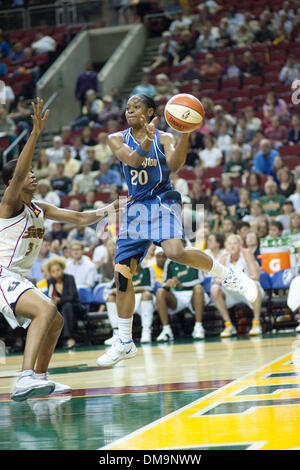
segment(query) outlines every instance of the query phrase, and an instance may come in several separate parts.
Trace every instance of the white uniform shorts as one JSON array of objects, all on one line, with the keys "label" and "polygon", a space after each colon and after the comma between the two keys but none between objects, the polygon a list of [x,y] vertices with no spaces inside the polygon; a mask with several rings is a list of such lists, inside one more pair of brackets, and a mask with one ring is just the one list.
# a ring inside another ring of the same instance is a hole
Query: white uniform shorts
[{"label": "white uniform shorts", "polygon": [[291,282],[289,289],[287,300],[287,304],[293,313],[294,312],[300,307],[300,276],[296,276]]},{"label": "white uniform shorts", "polygon": [[12,272],[0,266],[0,310],[6,320],[13,329],[20,327],[27,328],[31,321],[32,320],[15,315],[15,306],[20,296],[27,290],[32,289],[39,293],[43,298],[49,302],[51,302],[51,300],[43,294],[30,281],[18,274]]},{"label": "white uniform shorts", "polygon": [[[229,309],[240,303],[246,304],[249,308],[253,310],[253,306],[250,302],[249,303],[245,297],[237,292],[231,290],[227,288],[222,287],[222,290],[225,295],[225,303],[227,308]],[[260,285],[259,287],[260,287],[261,296],[263,299],[264,295],[264,291]]]},{"label": "white uniform shorts", "polygon": [[[187,290],[179,291],[171,290],[172,294],[176,297],[177,302],[177,306],[174,310],[170,308],[169,309],[169,314],[174,314],[186,308],[188,308],[191,312],[195,314],[194,307],[193,309],[192,302],[193,290],[191,289],[192,290]],[[204,305],[208,305],[210,301],[210,299],[207,293],[204,293]]]}]

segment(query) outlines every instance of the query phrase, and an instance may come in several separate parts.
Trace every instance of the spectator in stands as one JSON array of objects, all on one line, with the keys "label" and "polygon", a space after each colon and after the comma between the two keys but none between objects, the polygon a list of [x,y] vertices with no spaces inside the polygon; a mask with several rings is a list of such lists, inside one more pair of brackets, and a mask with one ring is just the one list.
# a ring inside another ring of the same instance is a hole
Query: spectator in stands
[{"label": "spectator in stands", "polygon": [[255,199],[250,202],[250,213],[243,216],[242,220],[249,223],[251,227],[251,225],[258,225],[260,218],[263,214],[263,209],[261,204],[259,200]]},{"label": "spectator in stands", "polygon": [[180,81],[181,85],[186,84],[193,81],[194,80],[199,80],[200,82],[201,77],[199,69],[195,66],[195,61],[193,57],[189,56],[188,55],[185,59],[186,69],[182,71],[180,78]]},{"label": "spectator in stands", "polygon": [[241,187],[239,191],[239,201],[237,205],[236,206],[234,213],[235,217],[240,220],[244,218],[245,216],[250,214],[250,197],[249,190],[246,188]]},{"label": "spectator in stands", "polygon": [[179,61],[179,57],[177,53],[176,53],[170,49],[168,41],[163,41],[159,48],[158,54],[157,56],[153,58],[153,62],[147,67],[143,67],[143,72],[146,74],[150,74],[151,72],[159,67],[166,66],[170,67],[175,64]]},{"label": "spectator in stands", "polygon": [[25,130],[28,132],[30,132],[32,128],[32,121],[31,117],[32,109],[28,104],[24,96],[20,96],[18,99],[15,109],[14,109],[10,112],[9,116],[22,131]]},{"label": "spectator in stands", "polygon": [[242,77],[261,76],[262,76],[262,69],[259,63],[255,62],[253,55],[250,51],[246,51],[243,55],[243,61],[240,68]]},{"label": "spectator in stands", "polygon": [[71,155],[73,159],[77,160],[81,163],[87,160],[87,153],[86,153],[88,146],[83,143],[82,136],[80,135],[76,135],[74,139],[74,143],[72,147],[71,148]]},{"label": "spectator in stands", "polygon": [[16,137],[16,125],[14,121],[8,116],[8,112],[6,108],[4,106],[0,106],[0,137],[8,137],[11,144]]},{"label": "spectator in stands", "polygon": [[285,84],[286,85],[291,85],[294,80],[299,77],[299,64],[300,63],[296,62],[295,58],[291,53],[287,58],[285,64],[280,71],[279,76],[279,80]]},{"label": "spectator in stands", "polygon": [[254,35],[252,31],[244,24],[242,24],[238,29],[234,37],[234,43],[236,47],[244,47],[251,46],[251,43],[252,45],[254,39]]},{"label": "spectator in stands", "polygon": [[94,206],[96,194],[94,190],[89,190],[91,191],[87,191],[84,195],[84,202],[81,204],[80,211],[88,210],[92,210],[95,208]]},{"label": "spectator in stands", "polygon": [[258,199],[263,195],[263,190],[261,186],[261,175],[252,171],[249,175],[247,183],[248,183],[248,187],[251,201]]},{"label": "spectator in stands", "polygon": [[0,77],[3,77],[7,75],[8,69],[7,65],[3,60],[2,52],[0,50]]},{"label": "spectator in stands", "polygon": [[268,238],[280,238],[282,234],[284,229],[283,225],[280,221],[276,220],[272,220],[269,225],[269,230],[267,239]]},{"label": "spectator in stands", "polygon": [[47,179],[42,179],[37,182],[37,193],[35,194],[35,198],[40,201],[42,202],[46,202],[53,205],[57,207],[60,207],[60,198],[56,192],[52,190],[51,189],[51,184],[49,180]]},{"label": "spectator in stands", "polygon": [[44,276],[41,269],[43,264],[50,258],[56,255],[50,252],[51,238],[49,235],[45,234],[44,237],[39,253],[29,273],[30,276],[37,282],[38,282],[44,279]]},{"label": "spectator in stands", "polygon": [[232,140],[232,138],[228,131],[228,127],[226,121],[224,121],[220,126],[219,131],[217,135],[217,145],[223,153],[226,159],[227,156],[231,146]]},{"label": "spectator in stands", "polygon": [[202,80],[208,81],[213,80],[217,80],[221,78],[222,74],[222,69],[221,65],[216,62],[214,58],[213,54],[209,53],[205,55],[204,63],[200,68],[200,72]]},{"label": "spectator in stands", "polygon": [[265,113],[266,108],[269,104],[270,105],[274,106],[274,111],[275,115],[279,116],[280,119],[287,118],[289,117],[289,114],[287,106],[284,100],[280,98],[279,97],[275,91],[271,91],[267,93],[265,104],[263,106],[263,112]]},{"label": "spectator in stands", "polygon": [[292,213],[294,214],[291,214],[290,219],[289,229],[284,232],[284,236],[288,236],[294,234],[299,234],[300,230],[300,214],[296,213]]},{"label": "spectator in stands", "polygon": [[[215,105],[213,108],[213,116],[209,121],[210,132],[215,136],[219,136],[220,128],[224,122],[225,121],[227,125],[227,131],[230,136],[234,135],[233,134],[233,129],[236,122],[235,118],[228,113],[225,113],[224,108],[220,105]],[[205,108],[207,112],[207,107],[205,107]]]},{"label": "spectator in stands", "polygon": [[96,185],[98,182],[97,190],[99,191],[104,189],[108,187],[108,186],[115,185],[115,186],[120,188],[122,187],[122,183],[121,179],[120,174],[118,171],[114,170],[111,169],[109,163],[107,162],[101,162],[100,165],[100,170],[98,176],[96,176]]},{"label": "spectator in stands", "polygon": [[103,127],[106,127],[107,123],[111,118],[119,123],[121,122],[122,112],[120,109],[113,105],[113,100],[111,96],[109,95],[105,95],[102,100],[103,100],[104,106],[102,110],[99,114],[97,118],[97,122]]},{"label": "spectator in stands", "polygon": [[260,27],[258,31],[255,32],[254,39],[254,43],[265,43],[269,45],[271,45],[274,39],[275,39],[275,35],[272,28],[272,21],[271,23],[272,16],[272,12],[270,11],[266,11],[264,15],[260,17],[260,19],[259,23]]},{"label": "spectator in stands", "polygon": [[291,126],[288,130],[288,135],[287,139],[289,145],[292,145],[300,143],[300,115],[296,113],[292,115],[290,125]]},{"label": "spectator in stands", "polygon": [[35,163],[33,168],[35,176],[36,176],[37,180],[46,178],[50,178],[54,176],[56,172],[56,167],[55,163],[51,162],[45,150],[40,150],[38,153],[37,159]]},{"label": "spectator in stands", "polygon": [[190,26],[191,26],[192,22],[191,18],[184,16],[183,12],[178,12],[176,16],[169,26],[169,30],[172,34],[173,36],[180,35],[181,35],[184,30],[189,30]]},{"label": "spectator in stands", "polygon": [[[88,147],[86,151],[87,156],[87,160],[86,161],[90,163],[92,172],[99,171],[100,167],[100,165],[99,161],[95,159],[95,152],[94,147]],[[82,168],[81,167],[80,172],[82,172]]]},{"label": "spectator in stands", "polygon": [[68,177],[72,179],[73,179],[80,169],[80,162],[74,158],[72,158],[72,156],[71,147],[67,146],[63,146],[63,154],[64,172],[64,176]]},{"label": "spectator in stands", "polygon": [[106,246],[107,250],[107,254],[101,266],[101,282],[111,282],[114,278],[114,272],[115,246],[115,242],[113,239],[109,239]]},{"label": "spectator in stands", "polygon": [[287,166],[283,166],[278,170],[276,174],[279,184],[278,183],[278,188],[277,190],[278,194],[281,194],[287,198],[292,194],[294,193],[296,187],[293,178],[293,176],[290,170]]},{"label": "spectator in stands", "polygon": [[264,132],[266,138],[270,140],[272,147],[278,149],[281,145],[285,145],[287,143],[288,131],[286,127],[280,123],[280,118],[278,115],[274,115],[271,119],[271,126],[267,127]]},{"label": "spectator in stands", "polygon": [[86,194],[87,192],[92,190],[92,191],[96,189],[95,177],[93,173],[91,171],[91,166],[90,162],[86,161],[82,163],[82,173],[77,174],[74,179],[72,189],[69,195]]},{"label": "spectator in stands", "polygon": [[241,220],[236,223],[236,227],[235,232],[240,238],[241,239],[242,247],[246,247],[246,237],[248,233],[250,230],[250,225],[248,222]]},{"label": "spectator in stands", "polygon": [[225,252],[224,246],[225,238],[223,233],[215,232],[217,233],[212,233],[208,236],[207,241],[207,247],[204,251],[204,252],[218,261],[220,260],[220,258]]},{"label": "spectator in stands", "polygon": [[181,196],[187,196],[189,193],[189,187],[187,182],[186,179],[180,177],[177,172],[171,172],[170,175],[170,179],[171,183],[176,191],[180,192]]},{"label": "spectator in stands", "polygon": [[96,246],[93,252],[93,257],[92,259],[97,269],[97,273],[101,273],[101,267],[103,263],[104,263],[108,256],[108,250],[107,245],[109,241],[112,238],[110,232],[107,230],[105,230],[98,234],[99,240],[102,244]]},{"label": "spectator in stands", "polygon": [[64,163],[62,162],[63,163],[58,163],[56,167],[56,174],[52,177],[50,181],[51,185],[53,191],[56,191],[60,198],[61,198],[69,193],[72,189],[72,179],[65,176],[64,175]]},{"label": "spectator in stands", "polygon": [[100,132],[98,135],[97,139],[97,143],[94,148],[95,154],[95,159],[101,163],[102,162],[107,162],[112,156],[112,152],[108,144],[108,134],[104,132]]},{"label": "spectator in stands", "polygon": [[91,127],[87,126],[83,128],[81,136],[82,142],[83,145],[88,147],[91,146],[95,146],[97,142],[96,141],[93,137]]},{"label": "spectator in stands", "polygon": [[266,214],[274,218],[280,214],[281,208],[285,200],[285,196],[277,194],[277,186],[274,180],[267,180],[264,185],[265,195],[261,197],[260,201],[263,209],[264,214]]},{"label": "spectator in stands", "polygon": [[86,95],[87,90],[94,90],[97,94],[98,90],[98,80],[97,73],[94,69],[92,62],[86,62],[85,70],[78,75],[76,80],[75,91],[75,96],[80,102],[83,107]]},{"label": "spectator in stands", "polygon": [[22,43],[18,41],[13,45],[11,53],[9,57],[10,58],[10,62],[13,63],[21,61],[23,58],[24,60],[24,48]]},{"label": "spectator in stands", "polygon": [[46,153],[52,163],[56,164],[60,162],[63,162],[64,156],[64,147],[63,145],[61,136],[58,135],[53,138],[53,146],[48,148],[46,148]]},{"label": "spectator in stands", "polygon": [[[258,220],[258,222],[256,228],[260,239],[266,238],[268,234],[269,230],[269,221],[270,217],[266,215],[262,215]],[[254,223],[253,226],[254,228]]]},{"label": "spectator in stands", "polygon": [[[245,142],[245,138],[243,132],[239,132],[237,131],[234,136],[233,140],[233,144],[231,148],[231,151],[235,150],[237,145],[241,153],[241,157],[242,159],[247,161],[251,159],[252,155],[252,148],[250,144]],[[229,154],[230,156],[230,151]]]},{"label": "spectator in stands", "polygon": [[227,61],[225,66],[223,70],[223,73],[222,78],[225,79],[235,78],[239,78],[240,74],[240,69],[237,63],[236,57],[234,53],[230,52],[227,57]]},{"label": "spectator in stands", "polygon": [[72,128],[69,126],[63,126],[62,128],[61,135],[64,147],[65,146],[72,146],[74,142],[74,138],[72,136]]},{"label": "spectator in stands", "polygon": [[294,207],[292,201],[286,200],[283,204],[281,210],[281,214],[274,219],[277,220],[281,222],[285,231],[289,230],[291,217],[294,213]]},{"label": "spectator in stands", "polygon": [[75,324],[75,315],[82,312],[82,308],[79,297],[78,292],[73,275],[67,274],[64,271],[66,267],[66,260],[62,257],[53,257],[47,261],[46,268],[50,276],[47,280],[48,294],[52,301],[57,307],[64,319],[64,326],[62,332],[62,337],[64,342],[63,346],[69,349],[75,346],[76,342],[74,338],[75,332],[74,326]]},{"label": "spectator in stands", "polygon": [[263,114],[262,119],[262,130],[264,131],[269,127],[272,125],[271,119],[275,114],[275,107],[272,105],[267,105]]},{"label": "spectator in stands", "polygon": [[247,127],[247,122],[244,115],[243,115],[238,118],[237,123],[235,130],[236,133],[241,133],[243,134],[245,143],[251,143],[251,144],[253,148],[253,140],[255,139],[255,135],[256,135],[254,130]]},{"label": "spectator in stands", "polygon": [[76,119],[72,125],[73,130],[78,130],[85,126],[89,125],[94,127],[98,116],[103,109],[104,105],[102,99],[98,98],[94,89],[88,89],[84,95],[84,102],[82,106],[82,113],[80,117]]},{"label": "spectator in stands", "polygon": [[246,129],[251,131],[256,132],[261,129],[261,119],[256,116],[254,110],[252,106],[247,106],[244,111],[244,115],[246,123]]},{"label": "spectator in stands", "polygon": [[141,80],[140,84],[136,85],[132,91],[130,96],[132,96],[136,94],[144,94],[153,98],[155,97],[156,91],[155,87],[154,85],[150,83],[150,78],[149,74],[144,74],[141,79]]},{"label": "spectator in stands", "polygon": [[260,239],[257,232],[253,231],[249,230],[246,236],[246,246],[253,255],[255,259],[259,266],[261,266],[260,251]]},{"label": "spectator in stands", "polygon": [[55,52],[57,45],[56,41],[51,37],[47,35],[43,35],[40,31],[39,33],[37,33],[35,37],[35,42],[31,43],[31,47],[36,54],[40,54],[47,53]]},{"label": "spectator in stands", "polygon": [[199,158],[204,168],[215,168],[222,164],[222,153],[220,149],[216,147],[216,144],[214,139],[212,135],[206,135],[204,138],[204,142],[205,148],[199,152]]},{"label": "spectator in stands", "polygon": [[205,208],[207,208],[209,203],[209,198],[205,193],[203,186],[202,180],[200,179],[196,179],[193,183],[190,193],[192,208],[193,206],[193,210],[196,210],[196,205],[199,204],[203,204]]},{"label": "spectator in stands", "polygon": [[226,206],[235,206],[238,204],[239,200],[239,192],[238,188],[234,187],[231,176],[226,173],[223,173],[221,179],[221,186],[218,190],[217,188],[214,193],[217,195],[225,202]]},{"label": "spectator in stands", "polygon": [[170,99],[172,96],[178,92],[173,83],[168,77],[165,73],[161,73],[157,75],[156,76],[156,93],[155,100],[157,101]]},{"label": "spectator in stands", "polygon": [[238,294],[227,287],[221,286],[221,282],[217,278],[211,288],[211,295],[217,309],[220,313],[225,323],[225,328],[221,334],[222,339],[236,334],[236,330],[231,321],[228,309],[240,303],[246,304],[253,310],[254,318],[252,323],[252,327],[249,332],[250,336],[259,335],[263,332],[260,325],[261,304],[264,293],[259,283],[259,267],[255,260],[253,253],[248,249],[243,248],[240,237],[234,233],[226,239],[225,246],[227,252],[221,258],[219,262],[227,266],[233,265],[236,267],[238,266],[252,278],[257,283],[258,296],[255,302],[251,304],[242,295]]},{"label": "spectator in stands", "polygon": [[196,52],[199,53],[210,52],[215,50],[217,46],[216,39],[213,34],[211,26],[207,23],[203,28],[201,33],[198,38],[196,42]]},{"label": "spectator in stands", "polygon": [[233,43],[231,36],[229,32],[229,23],[227,18],[223,17],[220,22],[219,24],[218,31],[218,35],[216,39],[217,43],[217,49],[222,50],[232,47]]},{"label": "spectator in stands", "polygon": [[64,229],[64,224],[60,222],[54,222],[52,225],[52,229],[47,233],[50,235],[51,239],[52,242],[56,240],[60,242],[60,243],[64,241],[62,240],[66,240],[68,234]]},{"label": "spectator in stands", "polygon": [[263,139],[260,144],[260,151],[255,154],[254,159],[253,171],[260,174],[269,175],[271,174],[273,167],[275,158],[278,154],[277,150],[271,148],[271,142],[267,139]]},{"label": "spectator in stands", "polygon": [[74,276],[77,288],[84,286],[94,288],[94,287],[98,280],[98,276],[96,268],[94,264],[88,257],[84,255],[84,250],[85,244],[80,240],[74,240],[70,242],[70,259],[67,260],[66,266],[65,273],[70,274]]},{"label": "spectator in stands", "polygon": [[300,178],[298,178],[296,182],[296,187],[295,192],[291,195],[290,195],[288,199],[291,201],[292,201],[295,211],[299,214],[300,214]]},{"label": "spectator in stands", "polygon": [[4,59],[8,57],[9,56],[11,51],[11,47],[8,41],[5,39],[2,28],[0,28],[0,51],[2,54],[2,56]]},{"label": "spectator in stands", "polygon": [[248,165],[247,161],[243,159],[242,158],[242,153],[239,147],[237,146],[232,146],[231,149],[231,155],[230,159],[227,160],[224,167],[224,173],[228,174],[231,178],[241,178],[243,182],[245,180],[246,180],[249,174]]}]

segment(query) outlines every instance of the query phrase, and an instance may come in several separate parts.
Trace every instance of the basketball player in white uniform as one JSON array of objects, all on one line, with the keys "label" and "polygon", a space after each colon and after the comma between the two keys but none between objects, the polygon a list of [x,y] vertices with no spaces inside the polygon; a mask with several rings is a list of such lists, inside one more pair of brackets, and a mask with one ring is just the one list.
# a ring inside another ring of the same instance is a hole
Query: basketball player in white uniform
[{"label": "basketball player in white uniform", "polygon": [[233,267],[243,272],[250,277],[256,282],[258,289],[258,295],[255,302],[251,303],[246,299],[244,295],[240,294],[229,287],[223,286],[216,279],[211,288],[211,295],[215,305],[222,317],[225,323],[225,328],[221,334],[221,337],[228,337],[237,333],[231,322],[228,309],[240,303],[246,303],[253,311],[254,317],[252,327],[248,334],[252,336],[261,334],[260,318],[261,304],[264,292],[259,282],[259,267],[252,253],[247,249],[242,248],[241,239],[239,235],[233,234],[226,239],[225,246],[226,252],[220,257],[220,263],[228,267]]},{"label": "basketball player in white uniform", "polygon": [[43,101],[37,97],[37,104],[32,103],[33,109],[33,128],[29,138],[17,160],[12,160],[5,165],[2,172],[3,180],[7,187],[1,200],[0,211],[0,310],[12,328],[29,326],[27,334],[21,373],[16,382],[11,398],[16,401],[22,401],[28,398],[46,396],[54,392],[58,393],[70,391],[70,387],[47,380],[47,374],[48,366],[63,326],[63,319],[55,305],[30,282],[26,278],[39,252],[43,240],[44,230],[44,217],[52,220],[63,221],[75,224],[88,225],[96,223],[109,213],[120,210],[117,202],[96,211],[77,212],[58,208],[43,202],[37,204],[32,202],[33,196],[37,186],[36,180],[31,167],[33,153],[38,138],[45,126],[49,113],[48,109],[42,118]]}]

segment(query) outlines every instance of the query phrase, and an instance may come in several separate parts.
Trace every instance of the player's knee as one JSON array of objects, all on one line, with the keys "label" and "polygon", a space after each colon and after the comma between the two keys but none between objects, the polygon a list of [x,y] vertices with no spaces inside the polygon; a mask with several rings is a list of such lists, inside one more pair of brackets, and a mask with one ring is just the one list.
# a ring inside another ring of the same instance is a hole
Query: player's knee
[{"label": "player's knee", "polygon": [[108,296],[106,302],[108,302],[115,303],[116,299],[115,300],[115,295],[111,294],[109,295]]},{"label": "player's knee", "polygon": [[156,299],[158,300],[165,299],[166,297],[167,292],[166,289],[162,288],[159,288],[156,293]]},{"label": "player's knee", "polygon": [[128,259],[116,264],[115,267],[115,276],[116,288],[121,292],[126,292],[131,282],[134,272],[131,268],[131,261],[132,260]]},{"label": "player's knee", "polygon": [[43,307],[40,314],[44,316],[48,323],[53,323],[58,314],[59,316],[60,314],[56,306],[52,304],[47,302]]},{"label": "player's knee", "polygon": [[204,290],[202,286],[202,285],[199,284],[193,287],[193,292],[194,294],[200,296],[198,295],[203,296],[204,294]]},{"label": "player's knee", "polygon": [[179,246],[168,246],[163,248],[165,249],[164,250],[166,257],[175,262],[180,262],[181,259],[184,251],[183,247]]},{"label": "player's knee", "polygon": [[152,300],[152,294],[149,292],[143,292],[141,298],[142,301],[147,301]]},{"label": "player's knee", "polygon": [[221,287],[215,284],[213,284],[210,290],[211,295],[214,299],[215,298],[220,295],[221,291],[222,293]]}]

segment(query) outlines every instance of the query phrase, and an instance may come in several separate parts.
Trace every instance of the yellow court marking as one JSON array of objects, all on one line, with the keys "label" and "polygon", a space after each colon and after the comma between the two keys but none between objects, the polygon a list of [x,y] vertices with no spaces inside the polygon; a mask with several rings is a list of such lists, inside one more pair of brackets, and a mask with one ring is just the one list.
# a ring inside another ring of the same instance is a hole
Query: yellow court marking
[{"label": "yellow court marking", "polygon": [[102,449],[172,449],[211,448],[219,446],[246,445],[248,449],[280,450],[300,448],[300,376],[299,349],[273,361],[254,372],[250,373],[172,413],[116,441]]}]

